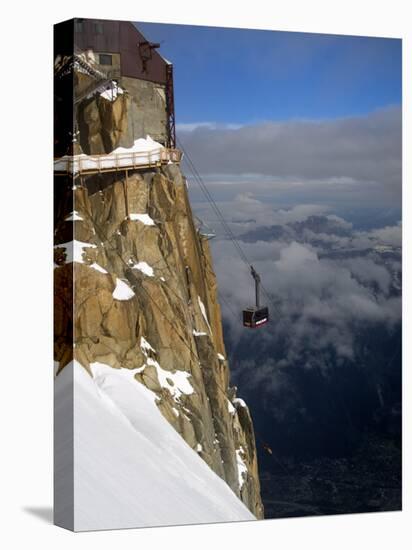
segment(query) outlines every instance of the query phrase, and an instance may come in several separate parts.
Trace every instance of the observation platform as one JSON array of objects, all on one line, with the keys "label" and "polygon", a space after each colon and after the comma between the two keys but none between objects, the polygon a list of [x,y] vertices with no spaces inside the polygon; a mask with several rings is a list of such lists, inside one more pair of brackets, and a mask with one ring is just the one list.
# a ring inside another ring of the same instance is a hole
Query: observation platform
[{"label": "observation platform", "polygon": [[91,155],[81,154],[69,156],[69,155],[54,159],[54,174],[64,176],[68,174],[76,175],[90,175],[100,173],[145,169],[173,163],[178,165],[182,158],[182,152],[178,149],[159,147],[160,148],[154,149],[136,151],[124,149],[124,152],[117,152],[116,150],[112,153],[107,154]]}]

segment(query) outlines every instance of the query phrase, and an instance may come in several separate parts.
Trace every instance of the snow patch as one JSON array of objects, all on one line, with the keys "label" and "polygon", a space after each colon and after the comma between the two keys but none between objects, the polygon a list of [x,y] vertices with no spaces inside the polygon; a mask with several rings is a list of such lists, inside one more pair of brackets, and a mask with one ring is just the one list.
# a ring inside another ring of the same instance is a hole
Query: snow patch
[{"label": "snow patch", "polygon": [[177,370],[174,372],[168,371],[162,368],[158,362],[151,358],[147,358],[145,366],[151,366],[155,367],[160,386],[163,388],[167,389],[175,401],[179,401],[182,394],[189,395],[193,394],[194,390],[188,379],[191,375],[190,373],[183,371]]},{"label": "snow patch", "polygon": [[143,352],[144,352],[146,356],[148,354],[145,352],[151,351],[155,353],[156,353],[155,349],[151,346],[149,342],[142,336],[140,346]]},{"label": "snow patch", "polygon": [[199,295],[198,297],[198,303],[205,321],[208,327],[210,332],[212,332],[206,312],[206,309]]},{"label": "snow patch", "polygon": [[132,298],[135,294],[133,290],[131,289],[129,285],[122,280],[118,278],[116,280],[116,286],[112,294],[113,297],[118,300],[125,301],[126,301]]},{"label": "snow patch", "polygon": [[236,459],[238,471],[239,489],[242,489],[243,485],[245,481],[248,470],[246,465],[242,457],[244,453],[243,447],[241,446],[240,448],[236,450]]},{"label": "snow patch", "polygon": [[227,400],[228,408],[228,412],[233,415],[234,414],[236,413],[236,409],[235,408],[229,399]]},{"label": "snow patch", "polygon": [[133,263],[133,261],[129,261],[129,266],[130,264],[131,269],[136,269],[140,271],[147,276],[152,277],[154,276],[154,271],[152,267],[150,265],[143,261],[141,261],[137,263]]},{"label": "snow patch", "polygon": [[75,209],[74,211],[69,214],[65,219],[65,221],[82,221],[83,219],[78,213]]},{"label": "snow patch", "polygon": [[224,356],[222,354],[218,353],[217,352],[217,356],[219,360],[224,361],[226,360]]},{"label": "snow patch", "polygon": [[[73,395],[73,399],[56,399],[57,412],[61,418],[67,417],[74,412],[75,431],[74,436],[74,489],[76,513],[74,527],[75,531],[145,527],[167,525],[223,522],[255,519],[224,481],[218,477],[165,419],[155,404],[154,394],[138,382],[131,379],[131,373],[126,369],[115,369],[103,364],[92,364],[93,379],[79,363],[75,362],[63,369],[55,379],[56,396]],[[58,452],[64,453],[66,448],[58,448]]]},{"label": "snow patch", "polygon": [[198,331],[195,329],[193,329],[193,335],[198,337],[199,336],[207,336],[207,333],[206,332],[202,332]]},{"label": "snow patch", "polygon": [[120,147],[116,148],[111,154],[115,154],[135,152],[137,153],[142,152],[150,152],[159,150],[165,148],[161,144],[153,140],[150,135],[146,135],[146,138],[138,138],[130,148]]},{"label": "snow patch", "polygon": [[91,264],[90,263],[90,267],[94,269],[99,272],[106,274],[109,273],[104,268],[95,262]]},{"label": "snow patch", "polygon": [[122,95],[125,91],[114,81],[112,81],[112,83],[111,87],[107,89],[100,93],[101,97],[112,102],[116,100],[118,96],[118,95]]},{"label": "snow patch", "polygon": [[234,404],[244,408],[248,408],[244,400],[240,398],[234,398],[233,401]]},{"label": "snow patch", "polygon": [[66,263],[70,263],[75,262],[80,263],[84,263],[84,259],[83,256],[84,252],[83,248],[97,248],[97,246],[93,244],[74,240],[69,242],[58,244],[54,246],[55,249],[60,248],[64,248],[66,256]]},{"label": "snow patch", "polygon": [[146,213],[142,214],[136,213],[130,213],[128,218],[132,221],[139,221],[148,226],[155,226],[155,223],[153,219]]},{"label": "snow patch", "polygon": [[158,362],[149,356],[149,352],[153,352],[156,353],[152,346],[142,337],[141,340],[141,349],[146,358],[145,364],[137,370],[139,373],[144,372],[146,367],[151,366],[156,369],[157,378],[161,387],[167,389],[176,402],[180,401],[181,394],[190,395],[194,393],[194,389],[188,379],[192,375],[185,371],[177,370],[174,372],[163,369]]}]

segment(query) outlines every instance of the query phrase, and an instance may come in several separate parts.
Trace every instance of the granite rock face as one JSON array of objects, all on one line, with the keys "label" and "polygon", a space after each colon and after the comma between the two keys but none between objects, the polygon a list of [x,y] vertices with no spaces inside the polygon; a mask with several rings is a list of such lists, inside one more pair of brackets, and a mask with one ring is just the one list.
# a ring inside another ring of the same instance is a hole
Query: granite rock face
[{"label": "granite rock face", "polygon": [[[132,370],[137,384],[143,384],[155,393],[160,411],[193,450],[223,479],[258,519],[263,517],[253,425],[246,403],[236,397],[236,389],[229,386],[230,374],[223,340],[221,316],[217,295],[217,286],[207,239],[201,235],[195,226],[188,197],[186,181],[178,165],[170,164],[159,168],[101,174],[73,178],[61,177],[56,195],[55,262],[55,355],[57,375],[75,358],[92,375],[90,364],[98,362],[116,369]],[[96,131],[85,134],[85,127],[80,126],[81,144],[87,142],[90,153],[100,139],[106,150],[116,146],[127,129],[127,94],[122,95],[104,109],[100,104],[102,98],[87,100],[79,109],[89,121],[100,121]],[[102,120],[106,120],[106,136],[98,129]]]}]

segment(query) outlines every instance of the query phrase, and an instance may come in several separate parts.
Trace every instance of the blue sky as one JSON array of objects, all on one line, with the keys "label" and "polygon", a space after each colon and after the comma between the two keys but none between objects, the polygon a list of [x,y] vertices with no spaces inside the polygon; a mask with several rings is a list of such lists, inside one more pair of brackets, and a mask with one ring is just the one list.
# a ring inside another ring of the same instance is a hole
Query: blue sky
[{"label": "blue sky", "polygon": [[[255,211],[262,204],[271,203],[271,208],[320,207],[339,213],[361,209],[390,210],[395,212],[394,219],[400,219],[402,172],[402,42],[398,39],[363,37],[144,23],[136,25],[149,40],[161,43],[160,52],[174,64],[175,104],[179,147],[183,145],[200,173],[208,182],[215,200],[222,201],[229,214],[247,206]],[[203,200],[192,184],[191,198],[193,205]]]},{"label": "blue sky", "polygon": [[175,84],[175,103],[177,123],[215,122],[221,124],[250,124],[266,121],[298,119],[326,119],[366,114],[383,107],[401,104],[401,40],[395,39],[249,30],[178,25],[136,23],[147,39],[161,43],[160,52],[174,64]]}]

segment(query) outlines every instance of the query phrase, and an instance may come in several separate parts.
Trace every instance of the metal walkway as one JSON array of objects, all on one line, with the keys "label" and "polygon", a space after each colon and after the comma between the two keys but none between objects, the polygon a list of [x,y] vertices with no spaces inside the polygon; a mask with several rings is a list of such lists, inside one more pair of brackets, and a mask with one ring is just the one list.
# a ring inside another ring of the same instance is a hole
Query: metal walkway
[{"label": "metal walkway", "polygon": [[101,173],[145,169],[173,163],[176,164],[180,163],[182,157],[182,153],[179,149],[163,148],[163,147],[149,151],[134,151],[114,154],[96,155],[87,155],[83,154],[70,156],[66,156],[54,159],[54,169],[55,175],[64,175],[68,174],[77,175],[87,175]]}]

